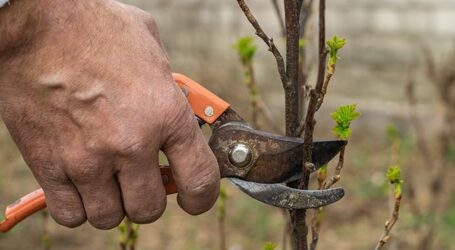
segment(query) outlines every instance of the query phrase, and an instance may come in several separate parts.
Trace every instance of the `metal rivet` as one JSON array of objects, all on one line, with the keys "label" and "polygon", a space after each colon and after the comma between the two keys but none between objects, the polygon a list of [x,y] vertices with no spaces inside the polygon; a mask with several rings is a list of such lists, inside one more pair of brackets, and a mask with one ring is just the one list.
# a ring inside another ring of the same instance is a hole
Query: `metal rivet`
[{"label": "metal rivet", "polygon": [[230,150],[229,155],[229,159],[231,163],[235,166],[240,167],[244,167],[248,165],[251,161],[252,157],[252,154],[250,149],[247,145],[239,143],[240,144],[237,144]]},{"label": "metal rivet", "polygon": [[207,106],[204,111],[204,114],[209,117],[213,116],[214,114],[214,108],[211,106]]}]

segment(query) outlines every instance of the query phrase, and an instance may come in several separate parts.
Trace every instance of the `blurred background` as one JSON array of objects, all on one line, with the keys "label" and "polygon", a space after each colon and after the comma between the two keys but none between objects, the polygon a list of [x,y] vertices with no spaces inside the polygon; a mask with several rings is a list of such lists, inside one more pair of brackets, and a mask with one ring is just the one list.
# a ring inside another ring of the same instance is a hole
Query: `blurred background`
[{"label": "blurred background", "polygon": [[[394,159],[401,165],[404,182],[402,206],[399,219],[387,249],[455,249],[455,200],[453,179],[455,175],[454,123],[455,101],[455,0],[332,0],[327,2],[327,38],[336,34],[347,39],[347,43],[340,53],[340,59],[325,102],[317,116],[316,137],[322,139],[335,138],[330,129],[335,125],[328,115],[341,105],[356,104],[362,116],[352,124],[353,134],[347,147],[345,167],[338,185],[347,189],[346,197],[326,209],[320,234],[319,249],[372,249],[383,231],[384,223],[390,216],[392,204],[390,188],[384,175]],[[235,1],[191,0],[123,0],[151,13],[156,19],[174,71],[186,74],[230,102],[243,117],[251,117],[248,92],[243,80],[242,66],[232,45],[241,37],[255,35]],[[226,233],[227,248],[231,250],[261,249],[265,242],[273,242],[281,249],[286,218],[281,210],[258,203],[225,182],[222,187],[226,190]],[[161,219],[152,225],[140,225],[137,249],[219,249],[217,206],[204,215],[193,217],[184,213],[175,202],[175,196],[168,196],[168,209]],[[6,235],[0,235],[0,249],[44,249],[49,241],[52,249],[119,249],[119,230],[99,231],[86,224],[76,229],[69,229],[59,226],[39,212]],[[261,40],[254,38],[258,49],[253,63],[260,96],[268,113],[268,117],[261,116],[259,122],[262,129],[277,132],[284,128],[284,98],[274,59]],[[3,125],[0,123],[0,206],[4,207],[19,197],[38,187]],[[270,0],[249,0],[249,5],[264,29],[284,53],[284,45],[278,20]],[[314,85],[317,24],[313,18],[309,18],[306,45],[311,71],[309,83]],[[329,166],[329,173],[333,172],[336,161]],[[394,143],[398,142],[398,148],[392,149]]]}]

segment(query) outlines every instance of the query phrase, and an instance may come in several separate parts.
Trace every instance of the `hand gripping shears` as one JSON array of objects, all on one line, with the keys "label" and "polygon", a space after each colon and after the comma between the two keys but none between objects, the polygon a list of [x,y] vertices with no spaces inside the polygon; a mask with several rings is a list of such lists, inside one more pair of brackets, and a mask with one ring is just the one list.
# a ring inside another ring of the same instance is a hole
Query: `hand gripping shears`
[{"label": "hand gripping shears", "polygon": [[[213,132],[208,143],[217,160],[222,178],[227,178],[242,191],[255,199],[270,205],[290,209],[304,209],[321,207],[332,203],[344,197],[344,189],[338,188],[323,190],[303,190],[290,188],[283,184],[301,176],[304,153],[303,147],[304,143],[303,139],[287,137],[257,130],[253,128],[222,99],[186,76],[179,74],[173,74],[174,79],[185,95],[200,126],[208,124]],[[46,207],[45,194],[41,188],[19,199],[7,207],[4,220],[0,224],[0,232],[6,232],[18,223],[32,214]],[[312,144],[312,156],[314,167],[313,172],[331,160],[347,142],[333,139],[333,141],[317,141]],[[162,178],[167,194],[172,194],[178,192],[171,170],[173,166],[160,166]]]}]

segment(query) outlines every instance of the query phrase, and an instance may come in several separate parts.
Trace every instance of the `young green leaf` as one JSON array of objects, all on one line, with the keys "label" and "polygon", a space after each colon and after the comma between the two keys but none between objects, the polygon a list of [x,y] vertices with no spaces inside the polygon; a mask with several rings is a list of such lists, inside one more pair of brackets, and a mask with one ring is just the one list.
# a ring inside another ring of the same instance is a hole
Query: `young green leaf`
[{"label": "young green leaf", "polygon": [[254,43],[254,38],[252,37],[247,36],[247,37],[240,38],[233,46],[233,48],[237,50],[237,52],[241,58],[243,60],[247,61],[251,61],[256,53],[257,47]]},{"label": "young green leaf", "polygon": [[392,165],[394,166],[390,166],[388,170],[386,175],[389,182],[394,185],[394,190],[395,196],[397,196],[401,195],[401,185],[403,182],[403,180],[401,178],[401,169],[399,165]]},{"label": "young green leaf", "polygon": [[387,178],[391,184],[401,183],[401,170],[400,166],[396,165],[389,167],[388,171],[387,172]]},{"label": "young green leaf", "polygon": [[338,51],[346,44],[346,40],[345,38],[341,38],[337,36],[333,36],[330,40],[327,41],[328,51],[328,56],[329,56],[327,68],[328,68],[329,73],[333,74],[335,64],[339,58],[338,55]]},{"label": "young green leaf", "polygon": [[348,139],[350,136],[352,132],[350,128],[351,122],[356,119],[360,116],[360,113],[356,111],[356,106],[357,105],[353,104],[351,105],[347,105],[338,107],[335,112],[333,112],[330,114],[332,118],[336,123],[336,125],[333,129],[332,131],[336,134],[339,139],[344,140]]}]

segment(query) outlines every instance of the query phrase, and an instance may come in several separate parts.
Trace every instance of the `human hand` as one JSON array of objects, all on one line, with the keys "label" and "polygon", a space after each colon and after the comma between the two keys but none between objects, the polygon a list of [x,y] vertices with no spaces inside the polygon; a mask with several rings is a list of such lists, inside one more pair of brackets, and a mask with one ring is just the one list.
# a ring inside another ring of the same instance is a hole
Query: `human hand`
[{"label": "human hand", "polygon": [[13,1],[11,6],[0,9],[0,53],[0,114],[23,156],[45,193],[50,214],[58,223],[70,227],[78,226],[87,219],[95,228],[108,229],[117,226],[126,214],[134,223],[151,223],[161,216],[166,206],[166,196],[158,165],[158,151],[162,150],[169,160],[179,191],[177,199],[180,206],[189,214],[199,214],[211,208],[217,198],[219,186],[219,172],[216,161],[201,132],[185,98],[172,79],[166,54],[161,44],[155,22],[146,12],[114,1],[68,1],[47,0],[43,1]]}]

